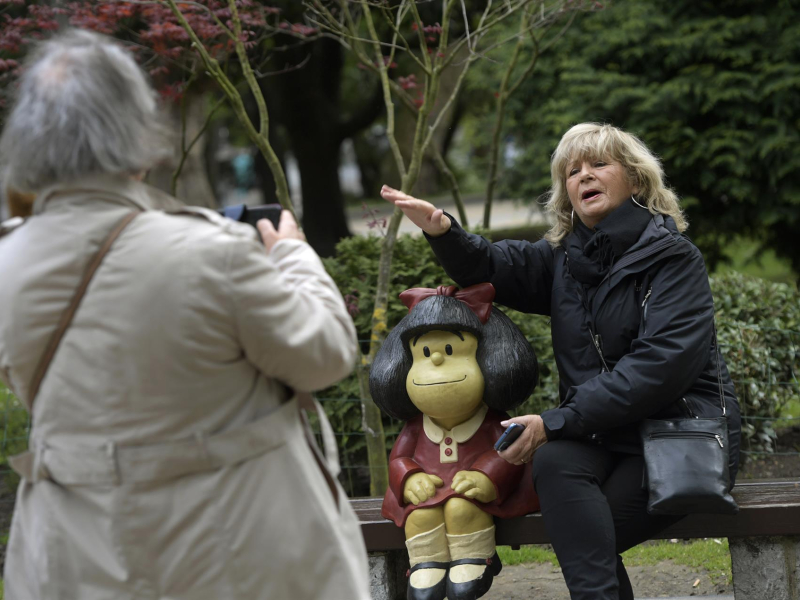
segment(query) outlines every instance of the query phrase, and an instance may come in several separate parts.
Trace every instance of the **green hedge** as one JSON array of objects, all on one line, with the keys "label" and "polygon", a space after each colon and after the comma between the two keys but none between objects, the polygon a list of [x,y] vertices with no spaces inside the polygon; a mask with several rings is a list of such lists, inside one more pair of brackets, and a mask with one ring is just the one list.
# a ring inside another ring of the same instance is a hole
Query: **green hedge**
[{"label": "green hedge", "polygon": [[[720,345],[736,386],[745,420],[743,449],[753,451],[774,451],[775,433],[772,421],[790,401],[800,401],[799,385],[796,376],[800,371],[800,296],[794,288],[785,284],[773,283],[732,272],[711,278],[711,284],[716,304]],[[345,238],[337,247],[337,256],[324,262],[348,302],[361,340],[369,340],[374,290],[377,278],[380,237]],[[389,327],[394,326],[408,311],[397,298],[399,293],[410,287],[434,287],[453,283],[445,274],[425,240],[404,235],[399,237],[395,249],[388,312]],[[530,398],[516,413],[539,412],[558,403],[558,377],[553,358],[548,318],[504,309],[534,345],[541,367],[540,384]],[[357,402],[325,403],[339,432],[360,432],[361,412]],[[322,394],[328,398],[359,398],[357,382],[352,377]],[[351,455],[350,462],[366,464],[366,457],[361,455],[362,444],[354,438],[352,446],[342,446]],[[400,426],[387,418],[386,427],[390,434],[396,432]],[[386,445],[391,446],[391,436]]]}]

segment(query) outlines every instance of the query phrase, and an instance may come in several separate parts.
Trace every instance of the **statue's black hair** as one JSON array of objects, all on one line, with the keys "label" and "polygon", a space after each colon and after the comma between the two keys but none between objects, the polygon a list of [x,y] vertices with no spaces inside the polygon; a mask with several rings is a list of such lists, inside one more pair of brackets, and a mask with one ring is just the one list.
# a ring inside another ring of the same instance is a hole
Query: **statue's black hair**
[{"label": "statue's black hair", "polygon": [[386,338],[372,365],[369,382],[372,398],[383,411],[398,419],[407,420],[420,413],[411,401],[406,390],[406,378],[413,362],[409,341],[416,336],[433,330],[466,331],[476,336],[478,343],[476,358],[485,382],[483,401],[490,407],[504,411],[518,406],[531,394],[538,381],[538,364],[533,349],[517,326],[500,310],[494,307],[485,326],[466,304],[452,297],[437,295],[422,300],[397,325]]}]

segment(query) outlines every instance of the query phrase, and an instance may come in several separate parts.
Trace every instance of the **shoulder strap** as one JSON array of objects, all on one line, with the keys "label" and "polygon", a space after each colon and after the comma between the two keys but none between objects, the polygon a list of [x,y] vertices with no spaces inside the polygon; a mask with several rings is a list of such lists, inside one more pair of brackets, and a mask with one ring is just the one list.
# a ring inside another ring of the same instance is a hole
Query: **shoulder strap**
[{"label": "shoulder strap", "polygon": [[122,232],[139,213],[138,211],[129,213],[116,224],[88,265],[81,282],[74,294],[67,309],[62,314],[57,328],[50,339],[46,348],[38,363],[30,386],[28,407],[32,409],[33,405],[41,384],[45,376],[62,338],[72,321],[94,275],[113,244]]},{"label": "shoulder strap", "polygon": [[722,412],[722,416],[726,416],[726,405],[722,381],[721,374],[721,365],[719,345],[715,321],[715,318],[712,322],[713,328],[716,357],[716,368]]}]

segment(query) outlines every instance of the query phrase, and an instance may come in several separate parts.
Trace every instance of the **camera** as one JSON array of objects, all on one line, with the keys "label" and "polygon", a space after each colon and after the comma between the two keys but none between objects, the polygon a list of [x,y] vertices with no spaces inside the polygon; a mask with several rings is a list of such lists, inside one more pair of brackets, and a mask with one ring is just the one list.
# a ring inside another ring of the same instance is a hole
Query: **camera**
[{"label": "camera", "polygon": [[281,204],[270,204],[251,207],[241,204],[223,208],[218,211],[221,215],[236,221],[249,224],[255,228],[258,221],[262,219],[269,219],[277,231],[282,210]]}]

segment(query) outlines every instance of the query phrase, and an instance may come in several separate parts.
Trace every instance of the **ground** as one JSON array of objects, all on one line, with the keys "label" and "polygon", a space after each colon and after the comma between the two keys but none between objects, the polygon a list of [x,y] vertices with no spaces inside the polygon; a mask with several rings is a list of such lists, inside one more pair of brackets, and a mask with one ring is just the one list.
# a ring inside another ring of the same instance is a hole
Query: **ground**
[{"label": "ground", "polygon": [[[676,596],[711,596],[721,594],[732,594],[732,587],[726,583],[715,585],[710,579],[707,572],[701,568],[693,568],[664,561],[653,566],[635,566],[627,568],[636,598],[652,598]],[[495,580],[491,589],[482,599],[486,600],[569,600],[569,594],[559,569],[549,564],[534,563],[534,564],[511,565],[504,568]]]}]

